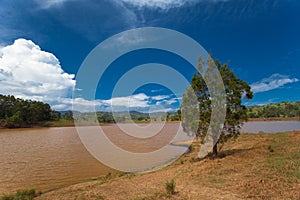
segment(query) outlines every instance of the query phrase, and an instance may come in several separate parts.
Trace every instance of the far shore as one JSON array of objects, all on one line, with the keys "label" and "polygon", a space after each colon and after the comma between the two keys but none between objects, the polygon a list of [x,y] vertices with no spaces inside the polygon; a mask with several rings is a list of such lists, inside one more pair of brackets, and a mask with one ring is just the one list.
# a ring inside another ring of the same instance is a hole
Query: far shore
[{"label": "far shore", "polygon": [[249,118],[248,120],[249,122],[256,121],[300,121],[300,116],[298,117],[285,117],[287,118],[282,117],[266,118]]},{"label": "far shore", "polygon": [[[52,121],[42,122],[37,124],[31,125],[25,125],[20,127],[8,128],[5,127],[0,125],[0,129],[9,129],[28,128],[34,128],[53,127],[75,127],[75,122],[71,120],[61,120],[57,121]],[[278,118],[279,117],[273,118],[249,118],[247,122],[260,122],[266,121],[264,122],[281,121],[300,121],[300,116],[298,117]],[[77,121],[76,126],[97,126],[101,125],[102,126],[106,126],[116,124],[114,123],[105,123],[91,122],[85,121],[87,122],[78,122]],[[133,123],[138,123],[142,124],[144,123],[146,124],[151,122],[149,121],[136,121]],[[180,121],[167,121],[167,123],[180,123]]]}]

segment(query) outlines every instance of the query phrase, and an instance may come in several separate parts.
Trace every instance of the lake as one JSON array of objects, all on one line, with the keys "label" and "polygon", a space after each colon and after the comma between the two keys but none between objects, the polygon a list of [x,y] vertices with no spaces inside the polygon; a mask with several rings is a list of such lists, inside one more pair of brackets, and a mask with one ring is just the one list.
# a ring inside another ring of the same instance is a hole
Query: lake
[{"label": "lake", "polygon": [[[4,193],[13,192],[19,189],[28,189],[33,188],[44,191],[92,179],[111,172],[116,171],[101,163],[89,154],[83,145],[74,127],[63,127],[59,128],[39,128],[17,129],[4,129],[0,130],[0,150],[1,154],[0,159],[0,194]],[[124,134],[116,125],[102,126],[110,140],[118,146],[128,151],[137,152],[149,152],[154,151],[167,144],[174,136],[179,125],[178,123],[169,123],[158,134],[148,139],[137,138]],[[162,160],[167,156],[175,157],[181,155],[187,148],[171,146],[173,147],[172,155],[161,155],[157,158]],[[97,127],[79,127],[89,132],[94,133]],[[140,159],[138,162],[144,163]]]},{"label": "lake", "polygon": [[[0,150],[1,154],[0,159],[0,193],[14,192],[18,189],[28,189],[33,188],[44,191],[92,179],[115,171],[101,163],[89,154],[83,145],[74,127],[63,127],[61,128],[48,128],[8,129],[0,130]],[[141,138],[135,138],[130,135],[125,134],[115,125],[102,126],[110,140],[122,149],[133,152],[152,152],[164,146],[170,142],[176,133],[179,123],[168,123],[158,134],[147,139]],[[300,122],[247,122],[244,126],[242,131],[251,133],[268,132],[272,133],[296,130],[300,130]],[[181,155],[182,152],[186,151],[186,148],[173,146],[173,152],[159,155],[156,159],[161,161],[166,157],[175,157]],[[95,127],[79,127],[87,132],[92,133],[96,131]],[[135,162],[143,163],[142,159]]]},{"label": "lake", "polygon": [[241,131],[241,132],[246,133],[272,133],[285,132],[289,131],[300,130],[300,122],[298,121],[258,121],[256,122],[250,122],[244,123],[243,127]]}]

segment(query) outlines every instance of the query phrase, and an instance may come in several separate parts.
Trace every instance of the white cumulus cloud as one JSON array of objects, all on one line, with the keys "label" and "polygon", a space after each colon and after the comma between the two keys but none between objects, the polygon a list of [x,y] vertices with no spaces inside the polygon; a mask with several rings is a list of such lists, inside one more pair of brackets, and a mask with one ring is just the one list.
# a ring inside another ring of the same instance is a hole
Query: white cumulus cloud
[{"label": "white cumulus cloud", "polygon": [[289,76],[276,73],[267,78],[265,78],[260,81],[251,84],[252,91],[255,93],[264,92],[276,89],[281,87],[285,85],[290,83],[294,83],[299,81],[299,79],[295,78],[290,78]]},{"label": "white cumulus cloud", "polygon": [[115,97],[109,100],[102,100],[101,102],[106,105],[109,106],[111,105],[112,106],[115,108],[122,107],[132,108],[143,107],[149,107],[149,98],[146,94],[142,93],[138,94],[136,94],[128,96],[122,97]]},{"label": "white cumulus cloud", "polygon": [[[0,47],[0,94],[9,95],[13,95],[18,98],[35,100],[49,103],[54,110],[72,110],[73,106],[71,105],[75,105],[76,111],[87,112],[96,110],[109,111],[113,110],[116,111],[136,110],[146,112],[150,110],[154,111],[162,109],[171,109],[170,107],[173,102],[169,95],[165,95],[149,96],[143,93],[128,95],[129,96],[116,97],[106,100],[101,99],[89,100],[82,98],[78,98],[72,99],[72,93],[76,83],[74,79],[74,75],[64,72],[57,57],[53,54],[42,50],[39,46],[30,40],[22,39],[16,39],[12,45]],[[153,100],[161,104],[153,104]]]},{"label": "white cumulus cloud", "polygon": [[13,95],[19,98],[30,99],[48,102],[56,98],[67,98],[71,96],[75,84],[74,75],[72,74],[65,73],[61,67],[58,59],[51,53],[41,50],[40,47],[30,40],[22,39],[16,39],[13,44],[0,48],[0,94]]}]

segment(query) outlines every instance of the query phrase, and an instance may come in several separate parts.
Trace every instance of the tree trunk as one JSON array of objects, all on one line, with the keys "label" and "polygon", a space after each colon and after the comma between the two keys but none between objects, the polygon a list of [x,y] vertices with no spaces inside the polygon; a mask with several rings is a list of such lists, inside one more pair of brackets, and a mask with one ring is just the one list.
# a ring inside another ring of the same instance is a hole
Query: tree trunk
[{"label": "tree trunk", "polygon": [[218,156],[218,151],[217,144],[219,143],[216,143],[213,148],[213,156],[216,157]]}]

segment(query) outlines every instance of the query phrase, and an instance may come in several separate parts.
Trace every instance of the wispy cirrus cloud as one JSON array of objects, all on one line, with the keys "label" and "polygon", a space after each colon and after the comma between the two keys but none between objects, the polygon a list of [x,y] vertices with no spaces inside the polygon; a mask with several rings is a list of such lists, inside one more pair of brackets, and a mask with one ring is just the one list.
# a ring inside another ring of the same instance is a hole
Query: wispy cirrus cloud
[{"label": "wispy cirrus cloud", "polygon": [[122,3],[138,7],[139,8],[147,7],[149,8],[153,8],[168,9],[174,7],[179,7],[189,2],[193,2],[190,0],[121,0]]},{"label": "wispy cirrus cloud", "polygon": [[[155,8],[163,9],[167,9],[179,7],[186,5],[193,5],[194,3],[203,2],[212,2],[212,3],[216,2],[229,1],[227,0],[109,0],[119,5],[130,5],[139,8],[146,8],[157,9]],[[44,1],[37,0],[33,0],[41,7],[39,8],[45,9],[62,6],[65,3],[73,1],[80,1],[78,0],[42,0]]]},{"label": "wispy cirrus cloud", "polygon": [[171,8],[182,7],[180,6],[189,5],[193,5],[194,3],[203,2],[209,2],[228,1],[226,0],[113,0],[116,1],[114,2],[121,3],[137,7],[138,8],[145,8],[156,9],[158,8],[163,10],[167,10]]},{"label": "wispy cirrus cloud", "polygon": [[98,104],[98,110],[111,111],[111,110],[116,111],[121,111],[132,110],[144,112],[152,112],[173,111],[178,109],[171,105],[179,101],[177,99],[172,97],[173,96],[172,94],[168,95],[160,95],[150,96],[143,93],[137,93],[139,94],[128,95],[130,96],[117,97],[107,100],[96,100]]},{"label": "wispy cirrus cloud", "polygon": [[62,6],[64,3],[72,1],[76,1],[74,0],[41,0],[43,1],[38,0],[34,0],[39,6],[42,9],[48,9],[53,7]]},{"label": "wispy cirrus cloud", "polygon": [[163,100],[171,97],[168,95],[159,95],[151,97],[151,99],[158,101]]},{"label": "wispy cirrus cloud", "polygon": [[299,81],[299,79],[295,78],[290,78],[289,76],[276,73],[267,78],[265,78],[260,81],[251,84],[252,91],[255,93],[265,92],[279,88],[287,84],[294,83]]},{"label": "wispy cirrus cloud", "polygon": [[101,103],[115,107],[125,107],[129,108],[134,107],[132,108],[142,107],[146,108],[150,106],[149,99],[150,97],[143,93],[139,93],[139,94],[130,95],[130,96],[119,97],[115,97],[111,99],[107,100],[102,100]]}]

